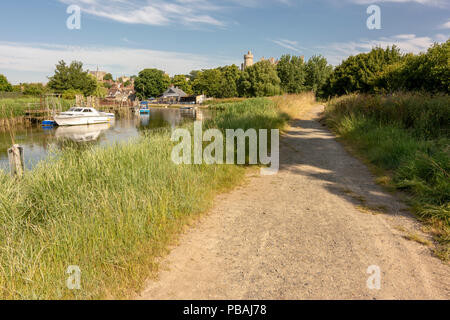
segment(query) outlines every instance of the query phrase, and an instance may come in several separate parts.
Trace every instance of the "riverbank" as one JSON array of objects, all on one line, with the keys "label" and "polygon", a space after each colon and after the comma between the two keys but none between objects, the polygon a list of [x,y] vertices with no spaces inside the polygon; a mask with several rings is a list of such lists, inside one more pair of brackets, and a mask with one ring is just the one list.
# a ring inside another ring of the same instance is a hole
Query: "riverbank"
[{"label": "riverbank", "polygon": [[[346,96],[330,101],[326,110],[326,122],[340,137],[349,149],[368,163],[378,177],[377,182],[393,190],[406,191],[410,196],[409,203],[419,218],[427,224],[428,231],[433,235],[439,244],[435,252],[441,259],[449,261],[450,257],[450,136],[449,128],[450,110],[450,99],[447,95],[435,96],[416,94],[396,94],[388,96],[354,95]],[[427,242],[420,238],[412,236],[413,240]]]},{"label": "riverbank", "polygon": [[[242,166],[216,165],[175,165],[171,160],[172,143],[169,130],[159,130],[131,142],[104,148],[69,149],[57,154],[53,160],[39,165],[19,182],[0,172],[0,184],[3,190],[0,194],[0,273],[1,298],[38,299],[73,299],[122,298],[132,296],[148,276],[158,268],[157,257],[165,254],[167,246],[173,241],[187,223],[211,207],[215,195],[230,189],[243,181],[245,170]],[[283,107],[267,99],[252,99],[227,106],[226,119],[219,114],[208,123],[222,129],[240,128],[243,123],[254,128],[283,128],[287,122],[289,113],[293,114],[309,100],[300,96],[279,98],[286,103]],[[72,265],[78,265],[82,271],[81,290],[69,290],[66,286],[67,268]]]}]

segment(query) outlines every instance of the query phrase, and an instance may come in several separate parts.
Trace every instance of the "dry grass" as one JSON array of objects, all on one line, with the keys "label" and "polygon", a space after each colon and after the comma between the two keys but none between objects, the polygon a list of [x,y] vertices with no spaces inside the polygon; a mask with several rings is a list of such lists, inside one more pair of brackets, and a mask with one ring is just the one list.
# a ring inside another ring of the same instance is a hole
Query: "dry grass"
[{"label": "dry grass", "polygon": [[373,215],[377,215],[384,214],[385,212],[385,207],[382,206],[378,207],[372,207],[361,205],[360,206],[356,206],[356,209],[361,212],[364,213]]},{"label": "dry grass", "polygon": [[292,119],[298,118],[316,104],[316,100],[315,96],[313,92],[306,92],[306,93],[290,95],[275,96],[270,98],[275,104],[280,111],[288,115]]},{"label": "dry grass", "polygon": [[228,103],[235,103],[244,101],[248,99],[249,98],[241,98],[235,97],[237,98],[219,98],[211,100],[205,102],[204,105],[214,105]]},{"label": "dry grass", "polygon": [[416,242],[423,245],[427,246],[431,246],[432,244],[432,242],[426,239],[425,239],[421,236],[417,234],[413,233],[409,233],[403,237],[405,238],[405,239]]}]

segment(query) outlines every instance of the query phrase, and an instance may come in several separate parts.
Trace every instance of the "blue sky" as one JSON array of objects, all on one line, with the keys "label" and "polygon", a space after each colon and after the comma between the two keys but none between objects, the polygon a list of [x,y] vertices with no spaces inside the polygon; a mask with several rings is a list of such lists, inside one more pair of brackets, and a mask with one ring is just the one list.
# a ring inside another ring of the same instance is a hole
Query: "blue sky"
[{"label": "blue sky", "polygon": [[[234,63],[240,66],[244,53],[251,49],[257,61],[262,57],[278,57],[286,53],[309,57],[315,54],[323,54],[334,66],[350,55],[369,51],[373,46],[397,44],[404,52],[422,52],[433,43],[446,41],[450,34],[450,0],[386,0],[382,1],[360,0],[175,0],[166,1],[158,0],[18,0],[1,2],[0,7],[0,74],[5,74],[11,82],[46,82],[48,76],[53,75],[54,65],[61,59],[82,61],[86,68],[106,70],[116,76],[137,74],[142,68],[155,67],[164,70],[172,75],[186,73],[194,69],[208,68]],[[369,15],[365,11],[371,3],[381,7],[381,30],[369,30],[365,24]],[[71,15],[66,12],[69,5],[78,5],[81,9],[81,30],[69,30],[66,26],[66,20]]]}]

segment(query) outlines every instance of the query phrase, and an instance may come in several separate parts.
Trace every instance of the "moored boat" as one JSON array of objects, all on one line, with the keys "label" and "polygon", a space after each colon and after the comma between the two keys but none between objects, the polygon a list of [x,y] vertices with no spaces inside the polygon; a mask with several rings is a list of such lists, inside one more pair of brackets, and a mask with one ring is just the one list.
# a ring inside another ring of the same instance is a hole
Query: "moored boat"
[{"label": "moored boat", "polygon": [[149,103],[146,101],[144,101],[140,103],[140,107],[139,112],[141,114],[150,114],[150,112]]}]

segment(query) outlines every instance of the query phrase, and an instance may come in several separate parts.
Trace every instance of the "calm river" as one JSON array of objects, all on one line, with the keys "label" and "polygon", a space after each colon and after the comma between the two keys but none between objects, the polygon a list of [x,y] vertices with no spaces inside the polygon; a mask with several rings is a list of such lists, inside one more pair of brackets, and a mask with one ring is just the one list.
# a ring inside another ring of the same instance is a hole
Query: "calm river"
[{"label": "calm river", "polygon": [[[57,127],[49,129],[45,129],[40,126],[36,126],[25,129],[18,129],[13,132],[16,143],[24,147],[24,151],[26,167],[30,169],[40,161],[45,160],[51,150],[55,148],[62,149],[65,141],[71,141],[80,144],[87,144],[106,145],[118,142],[125,141],[138,136],[144,132],[154,129],[161,128],[173,128],[187,122],[197,119],[204,119],[206,111],[170,109],[151,109],[150,115],[138,115],[127,118],[117,118],[112,124],[101,124],[85,126],[61,127]],[[9,170],[9,165],[7,151],[11,146],[11,132],[0,131],[0,170]]]}]

